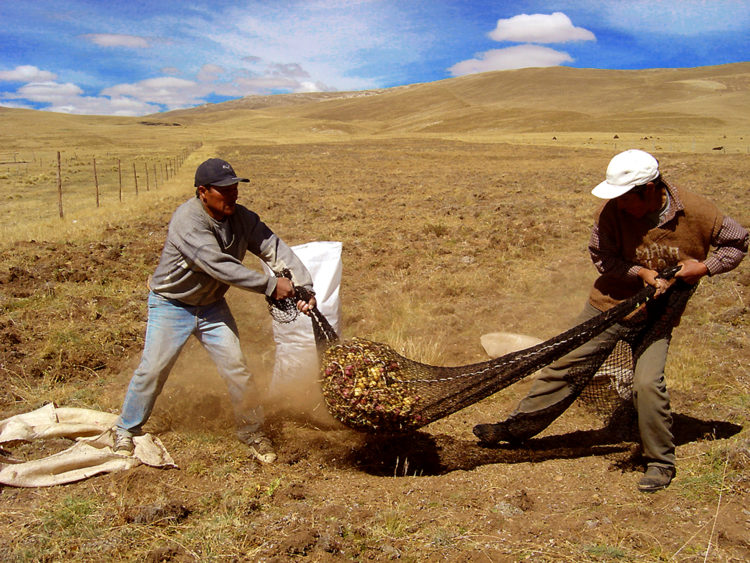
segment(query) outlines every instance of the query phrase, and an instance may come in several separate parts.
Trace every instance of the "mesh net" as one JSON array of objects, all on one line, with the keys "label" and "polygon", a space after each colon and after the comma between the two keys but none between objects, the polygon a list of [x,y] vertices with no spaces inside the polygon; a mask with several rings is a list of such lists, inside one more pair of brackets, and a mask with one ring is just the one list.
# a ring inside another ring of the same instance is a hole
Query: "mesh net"
[{"label": "mesh net", "polygon": [[[489,396],[536,371],[573,350],[618,322],[629,327],[622,339],[570,372],[569,377],[576,396],[580,394],[584,402],[601,415],[610,415],[631,399],[634,360],[649,344],[669,333],[676,324],[694,288],[678,281],[664,296],[653,300],[654,288],[649,286],[631,298],[591,319],[533,347],[505,355],[486,362],[454,367],[434,366],[414,361],[399,354],[387,345],[359,338],[341,341],[322,315],[314,307],[312,312],[313,328],[321,355],[321,387],[328,409],[335,418],[353,429],[371,432],[401,432],[414,430],[453,413]],[[638,321],[626,321],[637,310]],[[303,287],[297,297],[305,299]]]},{"label": "mesh net", "polygon": [[678,323],[685,308],[696,287],[678,280],[665,296],[650,302],[646,309],[646,320],[642,323],[633,323],[625,333],[611,348],[602,351],[604,358],[600,363],[598,357],[573,376],[580,380],[581,393],[580,398],[583,404],[607,421],[616,416],[627,415],[634,416],[633,395],[633,382],[635,363],[645,349],[655,341],[668,335]]},{"label": "mesh net", "polygon": [[602,416],[606,416],[621,403],[627,403],[632,400],[633,393],[632,389],[634,372],[634,360],[630,344],[624,340],[619,340],[607,358],[590,379],[589,383],[582,390],[580,398],[589,408]]}]

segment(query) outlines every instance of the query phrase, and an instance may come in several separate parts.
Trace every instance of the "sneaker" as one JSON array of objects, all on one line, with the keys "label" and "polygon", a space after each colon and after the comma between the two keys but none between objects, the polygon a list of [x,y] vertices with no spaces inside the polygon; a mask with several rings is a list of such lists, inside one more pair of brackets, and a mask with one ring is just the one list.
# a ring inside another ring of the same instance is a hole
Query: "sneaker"
[{"label": "sneaker", "polygon": [[649,465],[644,475],[638,482],[638,489],[642,492],[652,492],[664,489],[668,487],[675,475],[676,471],[674,467],[668,467],[653,465]]},{"label": "sneaker", "polygon": [[482,424],[476,425],[473,429],[473,433],[479,438],[480,444],[487,445],[494,445],[500,442],[506,442],[512,445],[517,446],[521,444],[522,440],[512,434],[508,431],[503,423],[499,423],[495,424]]},{"label": "sneaker", "polygon": [[277,457],[270,439],[263,434],[257,433],[242,440],[250,449],[251,452],[254,457],[263,463],[269,464],[274,462]]},{"label": "sneaker", "polygon": [[115,440],[113,448],[113,451],[118,454],[125,455],[132,455],[134,451],[134,445],[132,436],[118,432],[116,432]]}]

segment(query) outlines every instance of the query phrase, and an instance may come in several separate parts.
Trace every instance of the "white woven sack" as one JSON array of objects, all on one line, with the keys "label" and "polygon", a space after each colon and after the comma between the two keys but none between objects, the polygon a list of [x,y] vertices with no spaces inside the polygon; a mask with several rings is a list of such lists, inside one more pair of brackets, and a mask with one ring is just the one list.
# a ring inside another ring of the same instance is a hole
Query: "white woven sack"
[{"label": "white woven sack", "polygon": [[[318,368],[318,358],[311,320],[307,315],[300,314],[293,322],[285,323],[274,320],[272,324],[276,348],[273,375],[269,389],[269,394],[276,399],[287,397],[292,400],[298,400],[300,395],[307,396],[317,390]],[[291,247],[294,252],[308,269],[311,274],[318,308],[338,334],[340,332],[341,305],[339,295],[342,273],[342,242],[326,241],[317,241]]]}]

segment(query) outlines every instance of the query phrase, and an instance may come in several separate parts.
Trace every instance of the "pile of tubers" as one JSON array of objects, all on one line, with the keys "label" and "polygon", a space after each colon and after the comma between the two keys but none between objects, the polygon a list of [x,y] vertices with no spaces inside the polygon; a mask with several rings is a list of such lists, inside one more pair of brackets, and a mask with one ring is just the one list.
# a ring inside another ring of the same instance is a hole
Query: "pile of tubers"
[{"label": "pile of tubers", "polygon": [[358,338],[354,338],[328,347],[322,360],[322,392],[329,410],[333,416],[346,425],[359,430],[399,432],[417,428],[425,423],[419,412],[421,398],[410,383],[404,369],[411,362],[385,345]]}]

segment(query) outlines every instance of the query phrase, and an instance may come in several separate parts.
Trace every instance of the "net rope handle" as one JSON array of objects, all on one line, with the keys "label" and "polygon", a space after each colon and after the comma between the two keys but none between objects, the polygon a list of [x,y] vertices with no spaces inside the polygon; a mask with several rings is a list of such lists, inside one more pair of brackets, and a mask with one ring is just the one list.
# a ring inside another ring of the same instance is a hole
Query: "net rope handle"
[{"label": "net rope handle", "polygon": [[[457,411],[486,397],[531,373],[524,365],[530,363],[537,367],[548,364],[587,341],[637,310],[653,298],[657,290],[652,285],[647,285],[635,295],[584,323],[578,325],[538,345],[477,364],[449,367],[432,366],[404,358],[416,366],[421,366],[426,377],[408,380],[392,379],[392,382],[410,385],[442,382],[480,376],[481,380],[470,383],[456,392],[440,397],[422,410],[423,420],[419,425],[424,425]],[[339,343],[339,338],[323,314],[314,305],[309,311],[317,347],[321,358],[326,349]],[[309,303],[314,294],[302,287],[295,286],[295,301],[287,300],[293,304],[296,312],[296,299]],[[661,271],[657,277],[669,280],[680,270],[681,265]],[[502,373],[508,376],[501,379],[495,379]],[[340,343],[351,347],[354,343]],[[429,377],[430,372],[435,375]]]},{"label": "net rope handle", "polygon": [[[438,368],[441,374],[441,378],[414,380],[406,383],[434,384],[443,381],[475,378],[484,374],[481,380],[476,381],[461,389],[455,394],[445,396],[430,404],[424,412],[425,424],[446,416],[493,394],[497,391],[518,381],[536,369],[530,371],[522,367],[524,363],[530,362],[538,368],[552,362],[581,345],[639,308],[652,299],[656,291],[655,287],[648,285],[635,295],[595,317],[535,346],[477,364],[443,368]],[[664,279],[671,279],[679,271],[680,265],[663,271],[657,276]],[[505,375],[500,379],[495,379],[494,375]]]},{"label": "net rope handle", "polygon": [[[550,354],[549,363],[574,349],[624,318],[652,299],[656,291],[655,287],[647,285],[635,295],[581,324],[575,326],[556,336],[534,346],[477,364],[441,368],[446,371],[455,373],[438,378],[422,379],[414,379],[407,381],[398,381],[402,383],[435,383],[456,379],[472,377],[491,372],[502,366],[505,370],[514,364],[522,362],[532,357],[540,358]],[[656,277],[670,280],[678,272],[681,266],[676,266],[664,270]],[[421,364],[427,367],[435,367],[425,364]]]},{"label": "net rope handle", "polygon": [[[318,347],[323,349],[339,341],[339,336],[322,313],[321,313],[316,304],[309,308],[308,312],[312,322],[315,337]],[[314,294],[302,286],[294,286],[296,299],[301,300],[309,304]]]},{"label": "net rope handle", "polygon": [[[299,316],[299,311],[296,306],[296,302],[301,300],[309,305],[311,300],[315,295],[314,291],[310,291],[304,287],[293,284],[294,297],[275,299],[269,296],[265,297],[271,314],[277,322],[286,323],[294,321]],[[308,311],[308,316],[311,318],[316,345],[321,352],[331,345],[339,341],[339,336],[315,304]],[[286,268],[280,272],[276,272],[276,277],[282,277],[292,281],[292,275],[290,269]],[[284,319],[274,313],[274,309],[278,313],[287,315]]]},{"label": "net rope handle", "polygon": [[[583,337],[586,333],[583,327],[606,325],[605,328],[614,324],[652,299],[657,289],[651,285],[647,285],[633,296],[584,323],[570,329],[551,339],[530,348],[509,354],[493,360],[475,365],[477,371],[466,372],[467,366],[457,366],[449,369],[461,370],[461,374],[457,374],[452,377],[463,377],[490,370],[497,365],[499,360],[503,360],[507,364],[521,361],[533,355],[544,355],[545,350],[549,348],[559,349],[561,343],[569,339],[578,342],[575,346],[566,346],[566,348],[573,349],[593,336]],[[319,350],[323,351],[328,347],[339,342],[340,338],[316,304],[308,310],[312,322],[315,339]],[[295,300],[301,300],[309,303],[314,294],[302,286],[294,285],[295,295]],[[671,280],[680,269],[682,265],[677,265],[661,271],[657,277],[662,279]],[[281,275],[291,280],[290,271],[286,270]],[[430,379],[423,382],[437,381],[440,379]],[[425,364],[428,367],[436,367]]]}]

